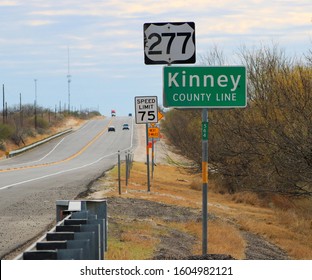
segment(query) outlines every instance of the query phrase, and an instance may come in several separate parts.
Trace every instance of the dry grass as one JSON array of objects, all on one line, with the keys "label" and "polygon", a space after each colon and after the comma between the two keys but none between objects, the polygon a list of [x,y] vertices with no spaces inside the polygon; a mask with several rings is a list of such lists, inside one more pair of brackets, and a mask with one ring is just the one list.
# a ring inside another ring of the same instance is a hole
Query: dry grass
[{"label": "dry grass", "polygon": [[[292,200],[277,196],[259,198],[256,194],[246,192],[232,195],[220,193],[220,189],[214,181],[210,179],[209,184],[208,212],[219,218],[209,222],[208,233],[208,247],[209,253],[216,253],[229,254],[238,259],[244,259],[245,242],[240,234],[240,229],[252,232],[262,236],[286,251],[291,259],[312,259],[312,205],[311,200]],[[177,167],[157,165],[151,185],[151,193],[147,192],[146,164],[141,163],[134,163],[126,194],[123,180],[123,191],[122,196],[145,199],[173,205],[183,206],[201,210],[201,175],[191,175]],[[196,239],[193,250],[194,254],[201,254],[201,222],[194,221],[185,223],[170,223],[170,227],[192,234]],[[147,227],[145,234],[147,242],[145,249],[150,248],[149,255],[158,243],[151,237],[155,232]],[[113,169],[110,175],[113,184],[117,185],[117,171]],[[118,196],[118,191],[115,187],[105,195],[112,196]],[[126,240],[135,245],[144,241]],[[129,228],[129,233],[137,230]],[[132,238],[130,233],[128,238]]]},{"label": "dry grass", "polygon": [[239,231],[237,228],[230,224],[220,220],[215,220],[217,221],[212,221],[208,224],[209,232],[208,238],[209,242],[209,253],[216,254],[228,254],[230,253],[234,258],[239,259],[245,259],[245,252],[244,254],[246,244],[244,240],[241,236]]},{"label": "dry grass", "polygon": [[218,201],[222,204],[230,208],[230,211],[224,211],[224,209],[212,206],[210,210],[215,212],[219,215],[230,219],[239,225],[241,229],[255,233],[263,236],[270,241],[285,250],[291,259],[312,259],[312,203],[311,199],[300,200],[296,199],[291,199],[275,195],[261,199],[254,194],[245,193],[232,195],[221,195],[210,193],[210,200]]},{"label": "dry grass", "polygon": [[[154,178],[151,183],[151,192],[147,193],[147,186],[146,165],[142,163],[134,163],[129,184],[126,189],[124,178],[122,181],[122,197],[137,198],[149,200],[172,205],[176,205],[201,210],[201,179],[200,175],[191,175],[176,167],[158,165],[155,169]],[[145,231],[142,233],[137,221],[135,224],[131,223],[122,226],[122,236],[116,237],[118,234],[111,228],[109,235],[110,251],[106,258],[111,259],[143,259],[152,257],[152,252],[157,246],[156,230],[146,225],[146,221],[141,221]],[[236,226],[219,220],[214,220],[209,223],[209,230],[208,239],[209,253],[217,253],[230,254],[236,258],[240,259],[244,258],[244,252],[245,244]],[[200,221],[195,221],[180,223],[169,223],[165,221],[156,220],[157,224],[163,224],[167,228],[177,229],[190,234],[195,237],[195,242],[193,250],[193,254],[201,254],[202,224]],[[93,194],[96,198],[112,196],[119,196],[118,192],[117,167],[109,172],[109,179],[114,187],[108,186],[101,192]],[[134,252],[141,252],[130,255],[124,252],[127,247],[131,247]],[[145,247],[146,254],[140,251]],[[123,165],[120,173],[124,174]],[[145,237],[143,241],[141,239],[142,235]],[[147,240],[147,244],[143,243]],[[128,233],[123,235],[126,231]]]},{"label": "dry grass", "polygon": [[[25,146],[26,146],[44,139],[54,134],[56,134],[67,129],[72,128],[74,129],[79,127],[86,121],[84,120],[72,117],[67,117],[69,118],[66,118],[55,126],[50,128],[49,129],[49,133],[43,134],[36,134],[35,136],[31,137],[30,136],[25,139],[24,138]],[[7,151],[11,151],[16,150],[22,148],[22,147],[15,144],[11,141],[6,141],[5,145],[7,150]],[[5,157],[5,151],[0,150],[0,158]]]},{"label": "dry grass", "polygon": [[127,224],[120,222],[117,229],[115,224],[110,225],[109,249],[105,257],[106,259],[115,260],[142,260],[150,258],[153,252],[154,247],[155,248],[159,241],[158,239],[153,237],[153,228],[148,223],[144,222],[131,222],[131,224]]}]

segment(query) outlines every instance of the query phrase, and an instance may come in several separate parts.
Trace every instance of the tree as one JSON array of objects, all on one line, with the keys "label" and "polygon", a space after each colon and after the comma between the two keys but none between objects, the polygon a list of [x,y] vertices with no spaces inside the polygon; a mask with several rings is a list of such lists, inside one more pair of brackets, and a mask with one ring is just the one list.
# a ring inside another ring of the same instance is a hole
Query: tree
[{"label": "tree", "polygon": [[[239,56],[242,64],[246,66],[248,84],[247,88],[248,104],[246,109],[227,109],[209,110],[209,163],[218,173],[224,186],[231,192],[242,190],[251,190],[259,192],[277,192],[282,194],[299,196],[312,194],[312,62],[312,51],[306,57],[306,63],[288,58],[283,52],[274,46],[273,48],[266,47],[250,50],[242,49]],[[191,159],[200,170],[201,162],[201,116],[199,110],[171,110],[166,115],[164,125],[165,131],[172,144],[185,156]],[[223,55],[214,48],[206,58],[209,65],[216,65],[224,63]]]},{"label": "tree", "polygon": [[170,142],[177,150],[180,154],[184,156],[193,161],[195,170],[199,170],[201,166],[201,143],[200,145],[201,137],[201,131],[200,133],[201,125],[201,120],[200,118],[201,114],[200,110],[187,110],[171,110],[166,113],[165,121],[162,121],[162,128],[165,134]]},{"label": "tree", "polygon": [[286,58],[284,54],[275,48],[271,49],[266,48],[254,51],[242,53],[243,63],[247,66],[248,80],[248,107],[243,110],[214,111],[210,116],[212,120],[210,147],[218,146],[218,150],[211,148],[210,159],[216,166],[223,179],[224,183],[228,189],[233,191],[237,190],[250,189],[260,192],[277,192],[292,195],[311,195],[312,175],[310,171],[312,166],[312,139],[311,135],[312,123],[312,86],[311,81],[312,69],[294,62]]}]

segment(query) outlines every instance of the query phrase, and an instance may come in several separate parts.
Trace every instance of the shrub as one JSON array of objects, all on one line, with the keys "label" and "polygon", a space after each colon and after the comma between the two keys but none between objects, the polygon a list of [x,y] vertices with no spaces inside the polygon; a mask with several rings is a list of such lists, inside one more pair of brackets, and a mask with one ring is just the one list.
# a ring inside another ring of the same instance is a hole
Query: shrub
[{"label": "shrub", "polygon": [[49,126],[49,122],[43,118],[42,117],[38,117],[37,120],[37,128],[39,129],[43,129],[43,130],[48,128]]},{"label": "shrub", "polygon": [[[312,196],[312,127],[311,123],[312,115],[312,69],[311,65],[312,57],[312,52],[308,55],[306,65],[301,61],[294,61],[276,48],[262,47],[251,51],[243,50],[240,55],[241,64],[246,65],[247,75],[247,88],[248,104],[245,109],[215,110],[209,110],[209,165],[213,164],[214,168],[222,179],[222,183],[230,193],[249,190],[261,193],[276,193],[295,196]],[[173,110],[166,113],[163,130],[172,145],[186,157],[194,161],[201,170],[201,119],[200,110]],[[207,64],[223,61],[216,55],[211,59],[207,59]]]},{"label": "shrub", "polygon": [[4,140],[9,138],[13,135],[15,130],[13,126],[6,124],[0,124],[0,140]]}]

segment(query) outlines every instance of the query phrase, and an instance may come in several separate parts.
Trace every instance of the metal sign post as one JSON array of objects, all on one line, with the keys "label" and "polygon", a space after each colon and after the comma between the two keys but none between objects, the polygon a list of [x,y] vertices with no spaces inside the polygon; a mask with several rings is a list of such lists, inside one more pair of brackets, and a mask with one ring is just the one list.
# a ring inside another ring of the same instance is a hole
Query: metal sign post
[{"label": "metal sign post", "polygon": [[154,157],[155,145],[153,137],[152,140],[152,158],[151,162],[152,166],[152,174],[151,176],[153,180],[154,178],[154,171],[155,161]]},{"label": "metal sign post", "polygon": [[120,171],[121,167],[120,152],[118,149],[118,185],[119,195],[121,195],[121,169]]},{"label": "metal sign post", "polygon": [[148,128],[148,123],[146,123],[146,155],[147,163],[146,161],[147,169],[147,191],[150,192],[150,168],[149,164],[150,166],[149,159],[149,145]]},{"label": "metal sign post", "polygon": [[208,109],[202,109],[202,255],[207,254],[207,250],[208,228],[208,173]]},{"label": "metal sign post", "polygon": [[207,254],[208,226],[208,109],[213,108],[241,108],[246,107],[247,101],[246,68],[243,66],[228,66],[224,67],[220,66],[201,67],[201,66],[190,67],[182,66],[178,67],[174,66],[167,67],[165,66],[163,70],[163,103],[165,107],[180,108],[202,108],[202,216],[202,254]]},{"label": "metal sign post", "polygon": [[151,123],[157,123],[158,121],[158,105],[157,96],[138,96],[136,97],[135,98],[135,119],[137,124],[145,124],[146,126],[146,154],[147,176],[147,191],[150,192],[150,166],[149,153],[149,137],[148,124]]},{"label": "metal sign post", "polygon": [[[207,254],[208,226],[208,108],[228,108],[245,107],[247,103],[246,86],[246,68],[241,66],[227,67],[172,67],[171,64],[176,64],[195,63],[196,59],[195,32],[195,24],[192,22],[170,22],[166,23],[144,23],[144,56],[145,64],[168,64],[163,71],[163,101],[164,107],[181,108],[202,108],[202,213],[203,217],[202,228],[202,254]],[[147,155],[148,153],[148,128],[146,125],[147,143]],[[156,134],[156,130],[150,132]],[[149,161],[147,164],[149,171]]]}]

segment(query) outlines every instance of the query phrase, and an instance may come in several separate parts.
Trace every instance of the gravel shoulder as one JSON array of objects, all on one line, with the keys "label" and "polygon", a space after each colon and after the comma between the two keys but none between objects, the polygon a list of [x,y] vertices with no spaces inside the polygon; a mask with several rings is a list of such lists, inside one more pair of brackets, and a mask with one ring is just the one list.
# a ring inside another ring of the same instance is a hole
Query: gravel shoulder
[{"label": "gravel shoulder", "polygon": [[282,250],[282,249],[275,245],[269,242],[262,237],[252,233],[244,231],[241,231],[241,235],[243,236],[247,243],[246,249],[245,251],[246,259],[249,260],[287,260],[289,259],[285,251]]}]

